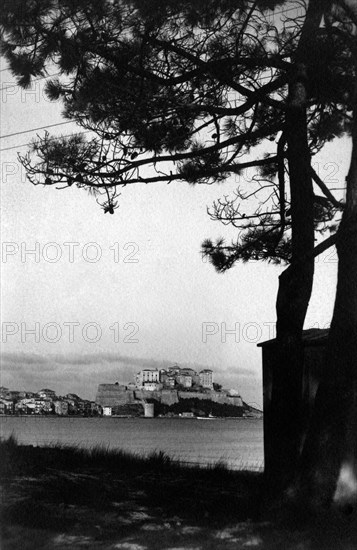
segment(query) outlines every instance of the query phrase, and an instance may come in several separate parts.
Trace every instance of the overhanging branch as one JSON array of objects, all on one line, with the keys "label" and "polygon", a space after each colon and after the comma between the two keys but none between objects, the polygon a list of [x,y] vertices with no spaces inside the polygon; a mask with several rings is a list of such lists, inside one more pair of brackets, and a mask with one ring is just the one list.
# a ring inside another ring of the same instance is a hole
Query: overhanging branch
[{"label": "overhanging branch", "polygon": [[338,201],[331,192],[323,181],[312,167],[310,167],[311,176],[312,178],[319,187],[324,194],[337,209],[341,210],[345,208],[345,203],[342,201]]}]

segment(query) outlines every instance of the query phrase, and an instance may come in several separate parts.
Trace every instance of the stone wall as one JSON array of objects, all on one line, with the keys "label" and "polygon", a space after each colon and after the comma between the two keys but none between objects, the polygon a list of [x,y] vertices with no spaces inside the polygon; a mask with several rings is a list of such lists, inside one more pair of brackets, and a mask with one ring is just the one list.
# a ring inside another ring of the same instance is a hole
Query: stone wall
[{"label": "stone wall", "polygon": [[203,400],[205,399],[212,400],[211,391],[210,393],[198,392],[185,392],[179,391],[178,394],[179,399],[198,399]]},{"label": "stone wall", "polygon": [[178,392],[179,399],[192,399],[194,398],[202,400],[210,400],[217,403],[221,404],[232,405],[242,407],[243,403],[241,396],[230,396],[223,394],[219,392],[212,391],[210,392]]},{"label": "stone wall", "polygon": [[100,384],[98,388],[95,401],[102,406],[108,406],[113,407],[117,405],[122,405],[138,403],[135,398],[134,391],[125,389],[125,386],[122,386],[114,384]]},{"label": "stone wall", "polygon": [[154,391],[140,390],[136,390],[135,395],[136,399],[143,400],[150,399],[154,399],[164,404],[169,405],[173,405],[179,401],[178,394],[177,390],[168,390]]},{"label": "stone wall", "polygon": [[113,407],[119,405],[136,404],[142,401],[154,399],[166,405],[172,405],[179,402],[179,400],[190,399],[210,400],[220,404],[243,406],[242,400],[240,396],[229,396],[216,391],[204,392],[188,392],[173,390],[150,391],[146,390],[129,390],[124,386],[113,384],[99,384],[95,401],[103,407],[106,406]]}]

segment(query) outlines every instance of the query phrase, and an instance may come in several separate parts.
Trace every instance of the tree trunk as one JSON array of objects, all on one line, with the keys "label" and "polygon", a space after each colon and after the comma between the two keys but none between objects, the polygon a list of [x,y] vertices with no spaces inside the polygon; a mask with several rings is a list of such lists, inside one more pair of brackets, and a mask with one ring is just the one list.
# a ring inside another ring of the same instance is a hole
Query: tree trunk
[{"label": "tree trunk", "polygon": [[[265,434],[270,440],[266,447],[273,451],[265,456],[265,470],[266,480],[270,488],[279,491],[290,483],[296,471],[303,433],[302,400],[303,351],[302,344],[302,331],[312,290],[314,271],[313,251],[314,247],[314,196],[310,168],[311,163],[308,143],[306,110],[308,93],[307,88],[307,65],[310,51],[326,5],[320,0],[312,0],[309,5],[290,77],[288,102],[286,116],[286,131],[290,180],[292,231],[292,264],[280,277],[277,301],[277,337],[276,356],[272,376],[272,391],[270,408],[265,411],[265,424],[270,426],[269,434]],[[306,262],[300,261],[305,257],[309,257]]]},{"label": "tree trunk", "polygon": [[[309,169],[310,157],[307,142],[306,114],[304,89],[305,83],[303,67],[299,66],[296,72],[296,78],[290,88],[290,98],[286,120],[287,128],[288,158],[290,177],[292,224],[292,264],[280,277],[277,301],[277,338],[276,361],[273,372],[272,398],[268,421],[274,428],[270,445],[274,454],[266,459],[266,477],[278,489],[289,482],[295,470],[300,449],[301,426],[302,372],[303,361],[302,332],[305,318],[312,290],[314,267],[313,250],[314,246],[313,187]],[[310,259],[303,263],[297,261],[307,254],[311,254]]]},{"label": "tree trunk", "polygon": [[352,136],[353,143],[351,162],[347,179],[346,206],[338,232],[336,244],[339,262],[337,288],[333,315],[327,348],[326,361],[326,371],[317,393],[311,427],[303,451],[301,467],[300,482],[313,504],[319,505],[323,504],[328,505],[333,501],[351,512],[357,504],[357,82],[354,104],[354,126]]}]

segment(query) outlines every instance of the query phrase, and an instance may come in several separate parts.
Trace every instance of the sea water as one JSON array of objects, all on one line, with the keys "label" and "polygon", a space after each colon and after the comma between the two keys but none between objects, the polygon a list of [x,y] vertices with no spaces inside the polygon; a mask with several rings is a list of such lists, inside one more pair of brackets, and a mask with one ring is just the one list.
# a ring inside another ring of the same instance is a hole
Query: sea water
[{"label": "sea water", "polygon": [[20,444],[29,444],[43,446],[57,443],[87,447],[91,447],[99,445],[108,448],[117,448],[141,455],[146,455],[154,451],[163,451],[174,459],[189,463],[209,464],[223,462],[233,469],[242,469],[261,470],[263,466],[263,423],[262,419],[242,418],[201,420],[194,418],[154,418],[130,418],[100,417],[96,418],[45,416],[0,416],[0,437],[5,438],[14,434]]}]

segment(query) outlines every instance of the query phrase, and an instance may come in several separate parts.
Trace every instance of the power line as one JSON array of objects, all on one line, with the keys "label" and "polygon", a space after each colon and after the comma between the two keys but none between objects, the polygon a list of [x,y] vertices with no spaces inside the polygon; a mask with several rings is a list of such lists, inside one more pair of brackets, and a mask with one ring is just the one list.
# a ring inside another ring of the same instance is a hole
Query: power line
[{"label": "power line", "polygon": [[[39,130],[55,127],[72,123],[74,123],[74,121],[65,121],[63,122],[50,125],[46,125],[41,127],[34,128],[27,130],[13,133],[2,136],[0,136],[0,139],[11,137],[28,133]],[[13,146],[6,148],[0,149],[0,151],[6,151],[14,149],[20,147],[24,147],[30,145],[30,143],[26,143],[28,144],[16,145],[18,146]],[[264,80],[272,78],[268,76],[265,77],[261,77],[260,79],[256,79],[259,81]],[[74,135],[84,134],[82,133],[88,133],[86,132],[82,132]],[[239,103],[244,103],[244,101],[240,101]]]},{"label": "power line", "polygon": [[[16,149],[29,146],[32,144],[30,142],[23,144],[9,147],[7,148],[0,149],[0,152]],[[79,132],[72,134],[68,134],[60,137],[70,137],[74,135],[81,135],[92,132],[90,131],[92,130],[86,130],[88,131]],[[56,136],[53,137],[48,139],[53,140],[57,138],[57,136]]]},{"label": "power line", "polygon": [[73,121],[67,121],[59,123],[30,129],[28,130],[17,132],[11,134],[3,135],[5,136],[0,136],[0,139],[11,137],[18,135],[20,135],[25,133],[29,133],[33,131],[40,130],[57,126],[73,123]]},{"label": "power line", "polygon": [[[46,125],[41,127],[34,128],[9,134],[2,136],[0,136],[0,139],[11,137],[18,135],[20,135],[34,131],[58,126],[72,123],[74,121],[65,121],[63,122],[62,122],[50,125]],[[258,81],[269,79],[273,77],[268,76],[265,76],[257,79],[255,80]],[[48,77],[42,77],[38,79],[36,80],[40,80]],[[55,74],[59,74],[60,73],[56,73],[53,75],[49,75],[49,77],[51,76],[55,76]]]},{"label": "power line", "polygon": [[0,152],[6,151],[14,149],[22,148],[23,147],[31,145],[29,144],[31,143],[27,143],[25,144],[19,145],[6,148],[0,149]]}]

